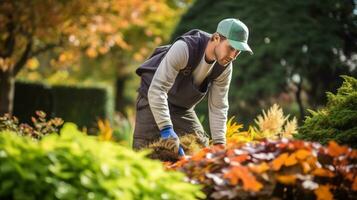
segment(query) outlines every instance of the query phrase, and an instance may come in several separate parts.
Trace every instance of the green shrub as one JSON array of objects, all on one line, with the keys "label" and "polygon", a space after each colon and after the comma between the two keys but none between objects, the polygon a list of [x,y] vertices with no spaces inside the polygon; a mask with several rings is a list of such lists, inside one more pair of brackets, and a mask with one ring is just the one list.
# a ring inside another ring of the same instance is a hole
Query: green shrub
[{"label": "green shrub", "polygon": [[306,140],[315,141],[325,144],[330,140],[334,140],[341,144],[346,144],[354,148],[357,148],[357,79],[346,76],[341,76],[344,78],[344,82],[338,90],[337,94],[327,93],[328,101],[326,107],[316,112],[310,110],[311,116],[307,117],[303,125],[299,130],[299,134],[296,135],[297,138]]},{"label": "green shrub", "polygon": [[204,198],[199,186],[185,183],[183,174],[176,172],[165,172],[160,162],[154,161],[145,157],[145,152],[137,153],[112,142],[99,141],[95,136],[88,136],[78,131],[75,125],[66,123],[61,131],[60,135],[54,134],[47,135],[40,140],[34,140],[29,137],[23,137],[8,131],[0,132],[0,199],[119,199],[127,200],[134,199],[182,199],[189,200],[198,197]]}]

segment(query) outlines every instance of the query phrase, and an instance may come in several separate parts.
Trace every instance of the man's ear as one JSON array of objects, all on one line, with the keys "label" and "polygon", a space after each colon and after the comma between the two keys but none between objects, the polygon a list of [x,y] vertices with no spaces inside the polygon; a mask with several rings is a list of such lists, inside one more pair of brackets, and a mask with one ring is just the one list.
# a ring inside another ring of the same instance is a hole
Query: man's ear
[{"label": "man's ear", "polygon": [[220,37],[218,33],[217,32],[213,34],[212,37],[212,41],[215,42],[220,42]]}]

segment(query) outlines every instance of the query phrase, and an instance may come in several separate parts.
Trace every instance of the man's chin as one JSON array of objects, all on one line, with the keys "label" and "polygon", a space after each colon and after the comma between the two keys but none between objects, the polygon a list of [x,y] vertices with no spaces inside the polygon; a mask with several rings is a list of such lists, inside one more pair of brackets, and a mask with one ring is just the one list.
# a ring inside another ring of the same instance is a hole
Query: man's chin
[{"label": "man's chin", "polygon": [[218,64],[225,67],[229,65],[230,62],[222,61],[218,61]]}]

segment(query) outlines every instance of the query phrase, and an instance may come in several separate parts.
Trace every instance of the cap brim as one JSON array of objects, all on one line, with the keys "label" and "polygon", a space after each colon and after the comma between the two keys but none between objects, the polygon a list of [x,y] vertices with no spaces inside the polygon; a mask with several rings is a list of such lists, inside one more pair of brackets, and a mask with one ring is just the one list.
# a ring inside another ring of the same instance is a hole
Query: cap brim
[{"label": "cap brim", "polygon": [[252,56],[253,52],[247,43],[240,42],[228,39],[229,44],[234,48],[241,51],[248,51]]}]

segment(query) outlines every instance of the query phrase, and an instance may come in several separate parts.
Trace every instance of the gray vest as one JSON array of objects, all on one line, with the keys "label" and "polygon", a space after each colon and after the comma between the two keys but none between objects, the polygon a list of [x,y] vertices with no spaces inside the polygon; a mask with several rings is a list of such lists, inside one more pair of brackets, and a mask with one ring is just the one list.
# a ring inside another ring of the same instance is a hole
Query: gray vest
[{"label": "gray vest", "polygon": [[[200,30],[195,29],[190,31],[179,37],[174,41],[183,40],[187,44],[189,53],[188,63],[184,69],[180,70],[171,89],[168,91],[168,102],[173,105],[187,109],[193,108],[196,104],[202,100],[210,87],[212,81],[220,75],[226,68],[226,67],[220,65],[216,62],[211,72],[205,79],[199,87],[194,85],[192,72],[197,66],[203,57],[205,49],[210,39],[210,34]],[[166,46],[161,46],[155,49],[154,53],[135,71],[141,78],[141,83],[138,92],[142,95],[147,98],[148,89],[150,86],[152,79],[157,68],[172,45],[164,45]]]}]

